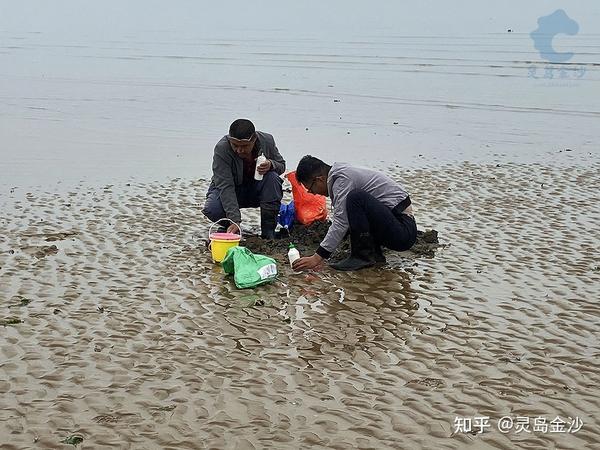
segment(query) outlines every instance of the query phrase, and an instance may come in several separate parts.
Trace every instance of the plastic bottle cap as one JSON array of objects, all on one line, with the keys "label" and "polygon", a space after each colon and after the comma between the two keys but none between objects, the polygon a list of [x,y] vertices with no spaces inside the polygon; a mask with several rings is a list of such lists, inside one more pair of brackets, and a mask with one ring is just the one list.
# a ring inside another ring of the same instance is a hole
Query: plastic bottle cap
[{"label": "plastic bottle cap", "polygon": [[292,243],[289,244],[289,249],[296,248],[294,244]]}]

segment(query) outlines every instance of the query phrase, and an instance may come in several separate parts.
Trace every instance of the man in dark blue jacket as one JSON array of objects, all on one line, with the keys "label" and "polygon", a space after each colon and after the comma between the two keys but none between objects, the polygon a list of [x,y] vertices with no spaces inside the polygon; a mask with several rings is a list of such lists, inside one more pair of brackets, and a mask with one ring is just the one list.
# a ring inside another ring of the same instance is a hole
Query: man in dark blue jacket
[{"label": "man in dark blue jacket", "polygon": [[[256,130],[252,122],[246,119],[237,119],[231,124],[228,135],[224,136],[215,146],[212,167],[213,175],[206,197],[203,213],[208,219],[214,222],[225,217],[233,222],[228,228],[228,232],[240,233],[240,231],[234,223],[240,224],[241,220],[240,208],[251,208],[260,207],[261,236],[266,239],[273,239],[282,197],[283,197],[281,174],[285,171],[285,162],[278,150],[272,135]],[[257,157],[263,154],[266,160],[257,166]],[[262,181],[255,180],[255,169],[262,177]]]}]

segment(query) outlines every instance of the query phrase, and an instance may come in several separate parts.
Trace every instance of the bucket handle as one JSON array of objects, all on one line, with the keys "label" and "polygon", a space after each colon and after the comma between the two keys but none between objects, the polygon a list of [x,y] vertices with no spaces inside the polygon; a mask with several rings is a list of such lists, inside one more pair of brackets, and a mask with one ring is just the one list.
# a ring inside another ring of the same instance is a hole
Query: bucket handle
[{"label": "bucket handle", "polygon": [[208,231],[209,249],[211,248],[212,242],[210,238],[211,232],[214,226],[218,224],[219,222],[223,221],[227,221],[231,223],[231,224],[235,224],[238,228],[240,232],[240,240],[242,236],[241,226],[230,219],[226,218],[222,218],[212,223]]}]

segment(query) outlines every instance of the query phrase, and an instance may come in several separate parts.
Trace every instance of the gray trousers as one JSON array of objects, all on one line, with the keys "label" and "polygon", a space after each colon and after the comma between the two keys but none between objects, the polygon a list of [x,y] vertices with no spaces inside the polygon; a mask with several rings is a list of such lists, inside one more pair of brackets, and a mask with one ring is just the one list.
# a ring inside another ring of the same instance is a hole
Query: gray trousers
[{"label": "gray trousers", "polygon": [[[253,179],[236,187],[236,196],[240,209],[245,208],[254,208],[258,207],[278,210],[283,196],[282,179],[275,171],[269,171],[264,175],[262,180],[258,181]],[[205,216],[213,222],[226,217],[220,198],[220,191],[211,183],[208,190],[204,207],[202,211]]]}]

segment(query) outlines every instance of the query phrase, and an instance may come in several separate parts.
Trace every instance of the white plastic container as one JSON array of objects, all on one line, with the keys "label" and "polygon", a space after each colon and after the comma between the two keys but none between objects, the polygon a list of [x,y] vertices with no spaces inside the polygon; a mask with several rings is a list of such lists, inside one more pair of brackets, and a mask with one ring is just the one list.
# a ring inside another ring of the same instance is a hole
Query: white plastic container
[{"label": "white plastic container", "polygon": [[300,254],[298,250],[294,245],[295,244],[290,243],[289,246],[288,257],[290,264],[291,267],[293,263],[293,262],[298,259],[300,258]]},{"label": "white plastic container", "polygon": [[262,154],[257,157],[256,164],[255,174],[254,176],[255,180],[259,181],[263,179],[263,175],[258,173],[258,166],[265,162],[268,159]]}]

